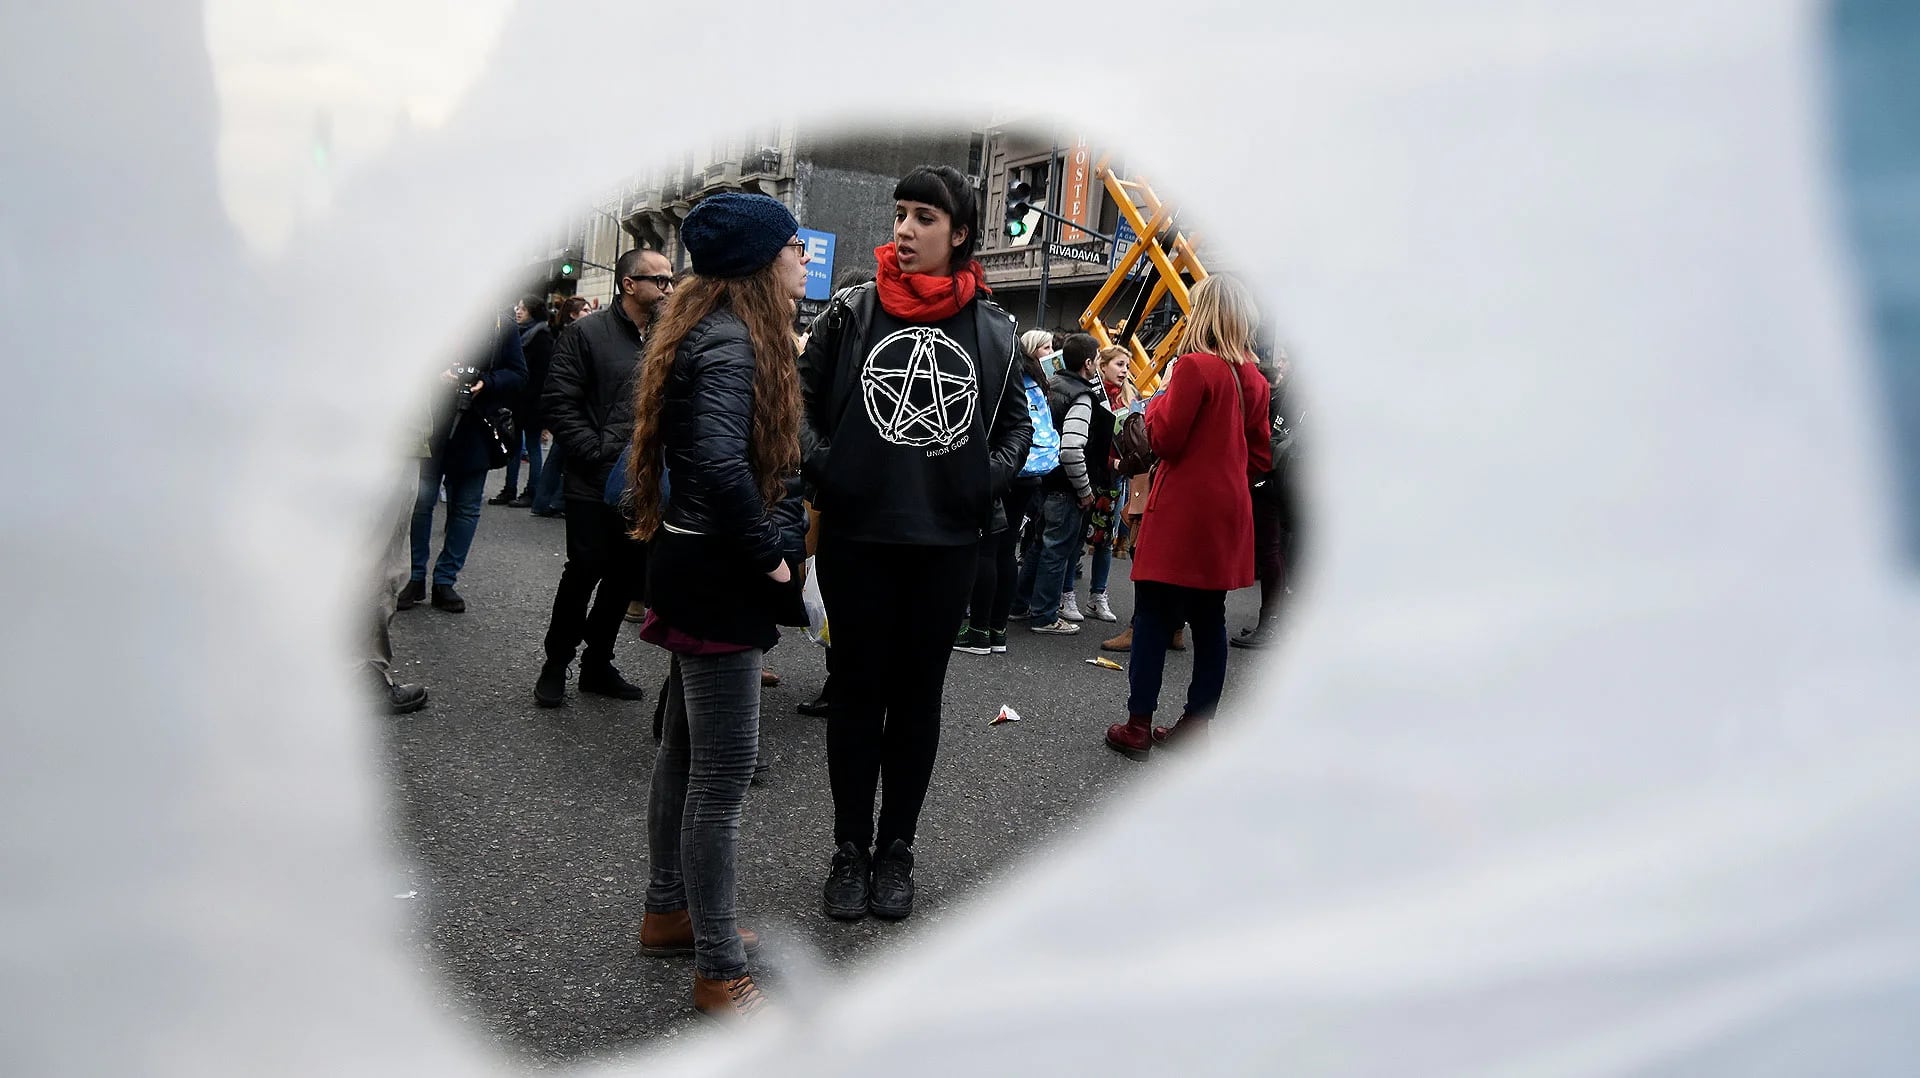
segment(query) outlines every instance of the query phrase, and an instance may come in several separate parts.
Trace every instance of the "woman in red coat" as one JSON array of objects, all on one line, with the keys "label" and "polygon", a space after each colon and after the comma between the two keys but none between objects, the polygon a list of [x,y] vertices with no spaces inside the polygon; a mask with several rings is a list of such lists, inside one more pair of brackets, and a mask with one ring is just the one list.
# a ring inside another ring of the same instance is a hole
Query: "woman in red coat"
[{"label": "woman in red coat", "polygon": [[[1106,744],[1130,757],[1144,760],[1152,745],[1202,730],[1216,707],[1224,685],[1228,651],[1224,594],[1256,582],[1249,477],[1270,469],[1268,383],[1257,367],[1250,344],[1258,315],[1244,284],[1219,274],[1201,281],[1191,293],[1191,310],[1167,388],[1150,402],[1145,414],[1149,442],[1159,460],[1151,482],[1131,570],[1136,587],[1128,722],[1108,727]],[[1174,727],[1153,727],[1167,649],[1175,630],[1184,623],[1193,626],[1194,673],[1180,721]]]}]

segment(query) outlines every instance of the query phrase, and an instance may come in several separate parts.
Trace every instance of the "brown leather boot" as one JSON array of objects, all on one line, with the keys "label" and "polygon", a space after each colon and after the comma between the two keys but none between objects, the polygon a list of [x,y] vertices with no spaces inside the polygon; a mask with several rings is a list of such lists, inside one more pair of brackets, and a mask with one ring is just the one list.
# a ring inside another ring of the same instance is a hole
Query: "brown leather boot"
[{"label": "brown leather boot", "polygon": [[1173,634],[1169,647],[1173,651],[1183,652],[1187,650],[1185,627],[1183,626]]},{"label": "brown leather boot", "polygon": [[1150,715],[1130,715],[1127,723],[1110,725],[1106,733],[1106,745],[1134,760],[1146,760],[1153,745]]},{"label": "brown leather boot", "polygon": [[1165,747],[1194,747],[1205,742],[1210,719],[1184,714],[1173,727],[1154,726],[1152,730],[1152,739],[1155,745]]},{"label": "brown leather boot", "polygon": [[[667,957],[693,954],[695,949],[695,936],[689,912],[683,909],[666,913],[645,912],[640,933],[642,954],[651,957]],[[751,930],[743,928],[737,930],[747,953],[752,954],[759,949],[759,937]]]},{"label": "brown leather boot", "polygon": [[1101,643],[1100,649],[1105,651],[1118,652],[1130,652],[1132,643],[1133,631],[1131,624],[1118,635]]},{"label": "brown leather boot", "polygon": [[723,1022],[746,1021],[764,1017],[768,1012],[770,1005],[750,974],[728,980],[709,979],[695,974],[693,991],[694,1007],[701,1016]]}]

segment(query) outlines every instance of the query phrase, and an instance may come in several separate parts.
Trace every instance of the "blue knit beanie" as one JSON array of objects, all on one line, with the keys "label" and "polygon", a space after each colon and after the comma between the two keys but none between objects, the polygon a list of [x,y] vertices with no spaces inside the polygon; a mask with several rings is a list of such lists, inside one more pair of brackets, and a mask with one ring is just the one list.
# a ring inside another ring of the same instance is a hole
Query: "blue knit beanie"
[{"label": "blue knit beanie", "polygon": [[772,262],[798,231],[798,222],[782,202],[766,195],[725,192],[701,200],[681,223],[681,240],[690,256],[692,271],[708,278],[736,278],[750,275]]}]

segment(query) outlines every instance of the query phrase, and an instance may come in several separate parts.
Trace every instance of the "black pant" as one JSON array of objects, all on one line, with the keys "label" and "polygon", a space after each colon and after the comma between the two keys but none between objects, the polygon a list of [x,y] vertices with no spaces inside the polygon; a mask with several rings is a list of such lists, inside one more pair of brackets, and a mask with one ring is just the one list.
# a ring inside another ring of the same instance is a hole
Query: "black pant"
[{"label": "black pant", "polygon": [[937,755],[944,677],[971,586],[976,546],[934,547],[869,543],[837,538],[824,529],[818,544],[816,567],[830,618],[834,691],[828,723],[829,776],[835,805],[835,839],[866,850],[876,838],[874,816],[875,793],[883,788],[876,847],[882,849],[896,839],[912,844]]},{"label": "black pant", "polygon": [[577,649],[584,641],[583,668],[611,663],[617,633],[629,602],[640,597],[645,576],[646,548],[626,535],[627,523],[617,512],[598,499],[565,499],[567,560],[556,592],[544,648],[550,662],[571,662]]},{"label": "black pant", "polygon": [[1261,617],[1275,616],[1285,589],[1293,557],[1293,507],[1290,489],[1278,480],[1271,480],[1266,486],[1255,488],[1252,498],[1256,571],[1261,588]]},{"label": "black pant", "polygon": [[1003,531],[984,537],[979,545],[970,606],[969,625],[974,629],[1005,631],[1008,625],[1017,579],[1016,553],[1024,515],[1038,487],[1016,485],[1001,498],[1009,525]]}]

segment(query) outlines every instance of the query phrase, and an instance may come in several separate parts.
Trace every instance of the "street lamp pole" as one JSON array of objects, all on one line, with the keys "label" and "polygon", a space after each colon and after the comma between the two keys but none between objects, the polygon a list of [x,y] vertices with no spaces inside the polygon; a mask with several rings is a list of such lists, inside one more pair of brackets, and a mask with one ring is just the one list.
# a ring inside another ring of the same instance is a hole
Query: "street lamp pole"
[{"label": "street lamp pole", "polygon": [[[1041,274],[1037,298],[1036,328],[1044,328],[1051,262],[1050,245],[1047,238],[1048,228],[1042,227],[1042,256]],[[1049,160],[1047,200],[1049,207],[1055,207],[1060,186],[1059,177],[1059,147],[1056,133]],[[1047,219],[1054,237],[1058,237],[1057,213],[1043,211],[1043,216]]]}]

